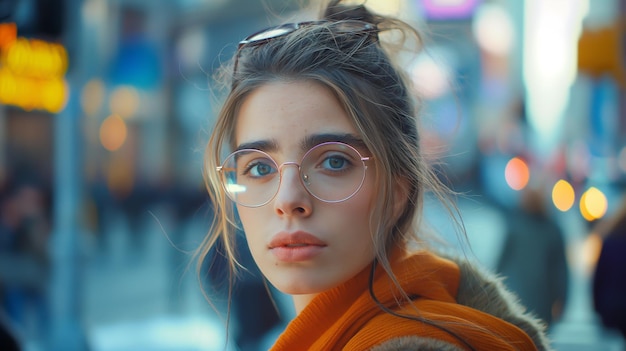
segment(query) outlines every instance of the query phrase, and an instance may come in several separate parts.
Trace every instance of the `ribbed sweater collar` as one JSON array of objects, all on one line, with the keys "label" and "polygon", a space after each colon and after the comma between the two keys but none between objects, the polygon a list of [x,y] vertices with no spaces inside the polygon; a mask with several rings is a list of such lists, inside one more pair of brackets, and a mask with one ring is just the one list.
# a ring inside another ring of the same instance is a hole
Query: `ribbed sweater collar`
[{"label": "ribbed sweater collar", "polygon": [[[366,323],[377,314],[384,313],[371,297],[368,290],[371,266],[368,266],[350,280],[339,286],[316,296],[287,327],[272,349],[273,351],[284,350],[331,349],[333,345],[344,344]],[[404,291],[413,298],[418,296],[433,300],[454,303],[458,285],[460,273],[457,265],[451,261],[436,256],[424,251],[408,256],[402,252],[398,251],[390,257],[392,269]],[[401,294],[385,271],[378,265],[375,272],[373,287],[377,298],[385,307],[394,308],[403,299]]]}]

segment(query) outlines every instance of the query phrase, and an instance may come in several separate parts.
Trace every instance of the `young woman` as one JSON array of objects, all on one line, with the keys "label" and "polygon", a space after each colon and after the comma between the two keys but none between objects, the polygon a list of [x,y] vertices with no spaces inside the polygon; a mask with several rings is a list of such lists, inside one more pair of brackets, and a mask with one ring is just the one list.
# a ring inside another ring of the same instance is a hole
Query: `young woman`
[{"label": "young woman", "polygon": [[281,291],[292,296],[297,315],[275,343],[273,350],[541,350],[548,348],[541,326],[516,304],[498,281],[483,274],[463,259],[456,262],[427,250],[419,226],[425,191],[443,194],[444,190],[424,161],[419,145],[414,98],[399,68],[395,65],[379,34],[393,29],[416,33],[400,21],[371,14],[364,6],[348,6],[332,0],[320,21],[280,25],[255,34],[241,41],[230,68],[230,88],[207,149],[206,177],[217,218],[201,252],[203,256],[219,241],[229,259],[232,271],[238,267],[234,248],[235,230],[241,225],[253,257],[265,278]]}]

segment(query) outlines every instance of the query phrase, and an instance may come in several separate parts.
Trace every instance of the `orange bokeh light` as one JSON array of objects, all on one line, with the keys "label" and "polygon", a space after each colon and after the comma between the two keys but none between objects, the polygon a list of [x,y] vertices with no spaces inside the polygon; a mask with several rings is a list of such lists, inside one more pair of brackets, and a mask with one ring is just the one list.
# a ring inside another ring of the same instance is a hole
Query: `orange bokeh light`
[{"label": "orange bokeh light", "polygon": [[505,170],[505,178],[507,183],[512,189],[516,190],[520,190],[524,189],[527,185],[529,181],[530,177],[530,171],[528,165],[520,158],[514,156],[507,164]]},{"label": "orange bokeh light", "polygon": [[554,204],[557,209],[563,212],[567,211],[572,208],[575,202],[575,193],[574,189],[570,183],[562,179],[561,178],[554,186],[552,190],[552,200]]},{"label": "orange bokeh light", "polygon": [[126,140],[127,136],[127,128],[126,124],[122,118],[116,115],[111,115],[104,120],[100,128],[100,140],[104,148],[110,151],[116,151],[123,145]]}]

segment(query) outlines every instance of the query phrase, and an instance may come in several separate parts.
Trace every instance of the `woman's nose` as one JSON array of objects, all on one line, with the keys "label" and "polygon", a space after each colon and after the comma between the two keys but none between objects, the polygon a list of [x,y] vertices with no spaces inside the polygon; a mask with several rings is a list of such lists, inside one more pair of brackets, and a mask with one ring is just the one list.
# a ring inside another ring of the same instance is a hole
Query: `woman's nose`
[{"label": "woman's nose", "polygon": [[312,212],[312,197],[308,192],[300,179],[300,173],[298,165],[294,163],[286,163],[280,166],[281,178],[281,182],[278,191],[274,200],[274,205],[277,215],[282,216],[309,216]]}]

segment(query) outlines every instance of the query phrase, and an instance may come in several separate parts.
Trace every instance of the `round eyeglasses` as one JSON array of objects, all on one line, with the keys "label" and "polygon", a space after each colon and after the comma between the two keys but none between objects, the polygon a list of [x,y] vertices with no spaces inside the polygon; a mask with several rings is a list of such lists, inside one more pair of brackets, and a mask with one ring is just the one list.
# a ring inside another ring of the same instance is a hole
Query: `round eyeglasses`
[{"label": "round eyeglasses", "polygon": [[255,149],[242,149],[231,153],[217,169],[220,174],[221,183],[228,197],[237,204],[247,207],[260,207],[270,202],[277,194],[281,183],[283,166],[298,166],[300,180],[309,194],[322,201],[330,203],[335,203],[345,201],[355,195],[361,188],[364,182],[367,166],[365,162],[370,160],[370,157],[364,157],[353,147],[347,144],[339,142],[327,142],[316,145],[305,154],[299,164],[295,162],[286,162],[278,165],[270,155],[265,152]]}]

